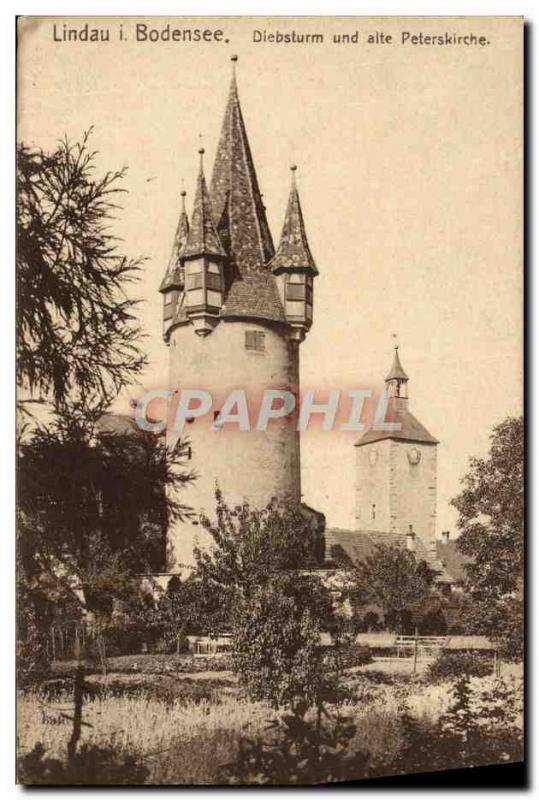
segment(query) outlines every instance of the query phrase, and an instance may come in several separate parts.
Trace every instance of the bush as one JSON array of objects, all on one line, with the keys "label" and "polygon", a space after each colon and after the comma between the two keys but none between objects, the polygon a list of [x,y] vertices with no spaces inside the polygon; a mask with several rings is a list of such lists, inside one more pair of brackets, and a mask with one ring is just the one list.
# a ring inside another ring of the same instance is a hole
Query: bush
[{"label": "bush", "polygon": [[427,672],[427,678],[431,680],[436,681],[453,678],[459,678],[463,676],[478,677],[483,677],[492,673],[493,668],[492,656],[487,653],[479,653],[475,651],[465,651],[453,652],[443,651],[435,662],[430,665]]},{"label": "bush", "polygon": [[316,785],[363,777],[369,754],[362,751],[356,752],[349,746],[356,732],[356,725],[350,718],[332,715],[323,707],[308,712],[307,703],[296,705],[279,719],[270,721],[265,737],[241,738],[238,755],[235,760],[224,765],[220,777],[226,783],[244,785],[254,784],[273,785]]},{"label": "bush", "polygon": [[241,683],[252,700],[265,700],[275,707],[291,704],[299,699],[313,704],[335,692],[339,667],[337,660],[326,660],[319,640],[322,623],[328,616],[331,599],[319,580],[293,573],[284,573],[270,577],[267,583],[256,588],[248,597],[237,601],[234,617],[234,663]]},{"label": "bush", "polygon": [[46,758],[44,746],[38,742],[31,752],[20,758],[18,764],[18,781],[24,785],[78,785],[82,786],[93,785],[143,785],[149,771],[130,754],[116,752],[115,748],[84,744],[73,757],[64,762],[54,758]]},{"label": "bush", "polygon": [[373,660],[370,646],[365,645],[349,644],[343,644],[330,648],[327,654],[327,659],[332,659],[336,661],[340,670],[361,666],[372,663]]},{"label": "bush", "polygon": [[103,689],[107,696],[119,697],[140,698],[148,701],[156,700],[167,706],[191,703],[196,704],[207,702],[217,706],[221,701],[219,689],[223,685],[218,681],[192,681],[188,679],[161,678],[156,682],[146,682],[134,684],[125,683],[118,681],[109,681]]}]

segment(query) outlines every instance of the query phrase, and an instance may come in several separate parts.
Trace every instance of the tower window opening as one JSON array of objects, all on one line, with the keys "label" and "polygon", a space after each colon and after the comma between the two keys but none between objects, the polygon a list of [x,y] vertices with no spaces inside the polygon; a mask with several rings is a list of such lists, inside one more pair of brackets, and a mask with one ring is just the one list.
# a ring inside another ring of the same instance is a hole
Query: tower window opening
[{"label": "tower window opening", "polygon": [[210,272],[209,271],[206,277],[207,287],[210,289],[214,289],[220,292],[221,288],[221,279],[219,274],[215,274]]},{"label": "tower window opening", "polygon": [[376,518],[376,504],[372,504],[372,520],[375,520]]},{"label": "tower window opening", "polygon": [[265,333],[260,331],[245,331],[245,349],[255,352],[265,352]]},{"label": "tower window opening", "polygon": [[187,289],[189,290],[203,288],[203,277],[202,273],[194,274],[188,275],[187,280]]}]

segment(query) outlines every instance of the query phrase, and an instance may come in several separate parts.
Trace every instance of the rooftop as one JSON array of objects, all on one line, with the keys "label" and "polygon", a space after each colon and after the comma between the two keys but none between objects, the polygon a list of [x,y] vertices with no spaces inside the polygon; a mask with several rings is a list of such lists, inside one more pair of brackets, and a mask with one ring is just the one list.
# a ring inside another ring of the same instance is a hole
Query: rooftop
[{"label": "rooftop", "polygon": [[[353,531],[332,528],[327,530],[325,534],[326,544],[326,561],[333,561],[337,562],[348,559],[354,562],[361,561],[374,553],[377,546],[392,546],[407,550],[407,533],[396,533],[373,531]],[[438,541],[435,542],[435,547],[431,549],[427,547],[420,537],[416,535],[414,554],[418,560],[423,560],[438,574],[437,581],[443,583],[454,583],[460,579],[460,575],[453,574],[452,570],[442,562],[438,555]]]}]

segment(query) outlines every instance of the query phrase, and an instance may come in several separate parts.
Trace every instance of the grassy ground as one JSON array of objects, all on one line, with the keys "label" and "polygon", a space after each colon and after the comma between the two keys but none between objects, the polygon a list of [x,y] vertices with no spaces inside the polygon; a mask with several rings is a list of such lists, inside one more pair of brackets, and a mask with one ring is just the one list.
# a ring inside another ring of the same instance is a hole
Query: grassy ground
[{"label": "grassy ground", "polygon": [[[220,765],[234,759],[241,736],[261,733],[276,714],[263,703],[252,703],[243,698],[234,679],[220,672],[209,677],[180,675],[136,674],[130,673],[91,677],[97,692],[84,703],[82,742],[114,748],[115,752],[131,754],[150,771],[145,782],[152,784],[212,784],[218,781]],[[451,683],[429,684],[421,677],[402,674],[403,663],[394,664],[391,671],[387,661],[348,671],[346,682],[350,696],[343,709],[352,716],[357,726],[353,747],[358,750],[368,750],[374,760],[382,759],[402,746],[402,733],[399,717],[404,702],[417,720],[433,721],[448,708]],[[72,696],[60,687],[59,695],[46,695],[42,692],[30,692],[20,697],[18,707],[19,754],[28,753],[38,741],[43,744],[49,757],[64,758],[71,730]],[[521,680],[516,669],[506,670],[504,680],[521,692]],[[494,677],[471,679],[472,689],[483,689],[493,685]]]}]

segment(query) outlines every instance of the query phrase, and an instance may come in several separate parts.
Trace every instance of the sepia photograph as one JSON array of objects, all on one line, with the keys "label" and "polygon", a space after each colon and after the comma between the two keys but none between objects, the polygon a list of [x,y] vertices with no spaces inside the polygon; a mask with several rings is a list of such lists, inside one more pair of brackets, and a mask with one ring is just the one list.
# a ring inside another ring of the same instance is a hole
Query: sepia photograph
[{"label": "sepia photograph", "polygon": [[16,225],[16,780],[22,786],[318,786],[428,777],[448,782],[458,770],[507,769],[505,780],[522,786],[524,772],[525,550],[524,291],[524,22],[522,17],[314,17],[21,16],[17,20]]}]

